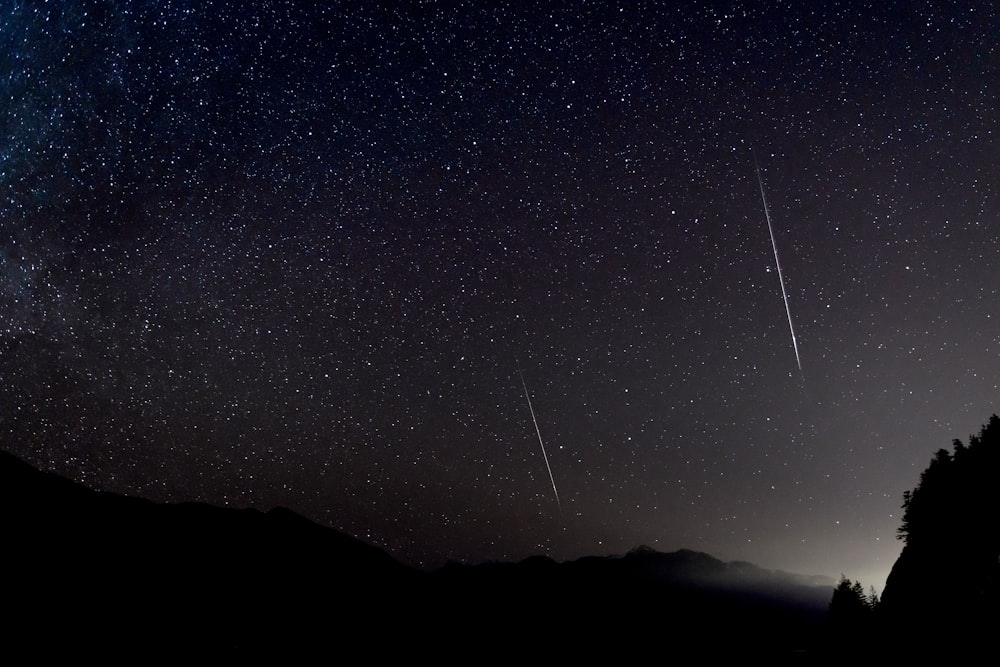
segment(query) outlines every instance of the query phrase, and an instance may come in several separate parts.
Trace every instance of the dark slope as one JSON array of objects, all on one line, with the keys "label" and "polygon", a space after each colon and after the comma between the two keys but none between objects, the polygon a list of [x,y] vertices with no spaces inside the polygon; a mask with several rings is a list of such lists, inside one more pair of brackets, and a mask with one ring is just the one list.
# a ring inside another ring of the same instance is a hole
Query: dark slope
[{"label": "dark slope", "polygon": [[[910,634],[953,646],[993,646],[996,626],[1000,620],[1000,496],[997,492],[1000,475],[1000,419],[994,414],[978,434],[970,437],[967,445],[957,440],[953,442],[953,451],[939,450],[922,474],[916,488],[904,496],[904,513],[900,535],[906,544],[888,576],[879,611],[882,626],[891,634]],[[924,650],[925,642],[916,642],[916,650]]]},{"label": "dark slope", "polygon": [[36,647],[42,654],[115,656],[270,655],[284,658],[322,653],[342,657],[362,650],[372,657],[424,657],[437,660],[487,660],[532,656],[558,659],[634,655],[653,650],[661,654],[781,654],[809,645],[820,625],[833,587],[812,585],[792,575],[767,571],[746,563],[726,563],[692,550],[665,554],[641,547],[623,557],[589,557],[561,564],[540,556],[517,563],[453,564],[428,575],[400,565],[381,550],[280,508],[267,512],[227,509],[192,503],[168,505],[93,490],[34,468],[0,451],[0,516],[7,625],[17,642]]},{"label": "dark slope", "polygon": [[378,549],[280,508],[265,512],[221,508],[195,503],[168,505],[93,490],[34,468],[0,451],[0,540],[3,544],[5,614],[22,641],[33,643],[44,651],[101,652],[108,646],[118,651],[271,650],[292,636],[314,637],[319,631],[333,642],[354,639],[368,631],[368,619],[376,615],[390,622],[398,607],[384,605],[387,597],[405,601],[417,575]]}]

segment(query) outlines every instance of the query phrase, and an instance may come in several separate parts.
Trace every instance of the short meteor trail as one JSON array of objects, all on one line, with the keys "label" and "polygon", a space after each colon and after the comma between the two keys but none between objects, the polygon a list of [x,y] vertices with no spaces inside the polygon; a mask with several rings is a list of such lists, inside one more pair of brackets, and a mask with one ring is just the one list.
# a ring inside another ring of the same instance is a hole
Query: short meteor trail
[{"label": "short meteor trail", "polygon": [[545,463],[551,482],[555,498],[560,514],[562,513],[561,503],[547,455],[542,438],[536,416],[534,412],[527,387],[524,378],[523,373],[519,367],[518,372],[522,385],[539,442]]},{"label": "short meteor trail", "polygon": [[754,155],[754,166],[759,186],[769,233],[770,238],[774,254],[775,262],[780,284],[795,356],[800,374],[802,373],[802,367],[796,338],[791,317],[788,298],[775,240],[768,204],[765,195],[763,182],[759,166]]}]

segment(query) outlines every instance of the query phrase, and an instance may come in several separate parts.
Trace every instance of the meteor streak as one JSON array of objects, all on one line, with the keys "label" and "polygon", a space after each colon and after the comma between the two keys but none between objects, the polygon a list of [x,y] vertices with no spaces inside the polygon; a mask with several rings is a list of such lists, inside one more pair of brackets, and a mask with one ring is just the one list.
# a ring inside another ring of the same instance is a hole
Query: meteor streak
[{"label": "meteor streak", "polygon": [[794,352],[800,374],[802,373],[802,367],[798,347],[791,316],[788,298],[775,240],[768,204],[765,195],[763,182],[759,166],[754,156],[754,166],[758,182],[774,256],[789,327]]},{"label": "meteor streak", "polygon": [[561,503],[547,455],[542,438],[536,416],[534,412],[527,387],[521,370],[518,366],[518,371],[536,432],[545,463],[552,486],[555,498],[560,514],[562,513]]}]

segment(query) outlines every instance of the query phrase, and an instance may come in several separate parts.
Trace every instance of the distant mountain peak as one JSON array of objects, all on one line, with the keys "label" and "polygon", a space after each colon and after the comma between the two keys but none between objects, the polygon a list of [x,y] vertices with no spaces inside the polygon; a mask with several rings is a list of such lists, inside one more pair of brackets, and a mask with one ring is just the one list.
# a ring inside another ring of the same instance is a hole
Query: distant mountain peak
[{"label": "distant mountain peak", "polygon": [[[261,646],[285,654],[289,647],[307,641],[319,650],[371,647],[381,642],[404,647],[408,658],[417,645],[439,658],[443,646],[466,659],[478,647],[535,637],[564,647],[580,646],[580,654],[591,654],[579,637],[617,647],[620,640],[659,643],[663,627],[671,627],[682,643],[708,624],[738,640],[742,653],[749,642],[785,640],[788,635],[815,626],[824,615],[831,591],[786,584],[762,588],[753,581],[726,577],[727,565],[707,554],[685,549],[665,554],[643,544],[622,557],[590,557],[559,563],[544,555],[517,562],[449,566],[426,575],[404,567],[378,549],[281,507],[265,512],[216,507],[199,503],[164,504],[90,489],[55,475],[41,472],[0,451],[0,538],[7,544],[5,602],[27,620],[9,633],[37,647],[53,636],[67,637],[66,646],[92,646],[103,655],[116,647],[135,656],[167,642],[187,655],[205,648],[256,655]],[[48,621],[42,625],[29,621],[44,615]]]}]

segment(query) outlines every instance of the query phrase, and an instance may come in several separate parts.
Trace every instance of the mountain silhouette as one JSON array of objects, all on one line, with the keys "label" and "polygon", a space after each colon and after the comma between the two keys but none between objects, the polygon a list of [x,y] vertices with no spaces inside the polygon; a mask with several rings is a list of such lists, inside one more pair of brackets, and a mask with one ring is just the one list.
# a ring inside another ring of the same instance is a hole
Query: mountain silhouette
[{"label": "mountain silhouette", "polygon": [[37,470],[8,454],[0,451],[0,533],[3,544],[4,598],[16,631],[10,635],[44,649],[74,654],[111,646],[124,653],[160,646],[163,651],[185,653],[193,649],[250,652],[274,648],[281,638],[316,631],[333,622],[345,637],[369,631],[364,619],[375,613],[390,620],[395,609],[383,607],[382,600],[409,589],[417,574],[375,547],[280,508],[269,511],[221,508],[199,503],[159,504],[142,499],[90,490],[69,480]]},{"label": "mountain silhouette", "polygon": [[[587,557],[561,564],[540,556],[517,563],[496,563],[471,566],[451,564],[432,574],[437,589],[461,609],[477,609],[477,601],[492,600],[487,608],[479,604],[474,622],[462,616],[451,621],[465,636],[486,642],[491,628],[504,627],[515,629],[517,635],[551,646],[572,647],[581,658],[608,649],[610,637],[665,655],[787,655],[792,648],[813,648],[832,593],[832,585],[810,586],[794,576],[766,570],[744,563],[725,563],[705,553],[685,550],[665,554],[643,546],[620,557]],[[556,649],[550,656],[555,659],[565,655]]]},{"label": "mountain silhouette", "polygon": [[561,563],[540,555],[517,563],[449,564],[429,574],[402,565],[380,549],[281,508],[264,512],[194,503],[166,504],[98,491],[35,468],[0,451],[0,526],[8,636],[41,656],[155,659],[190,656],[308,658],[318,653],[344,659],[359,653],[380,658],[427,658],[442,662],[525,657],[559,659],[636,655],[653,649],[663,655],[782,654],[809,646],[818,634],[832,591],[832,584],[741,563],[726,563],[703,553],[685,550],[665,554],[643,546],[623,556],[589,557]]}]

